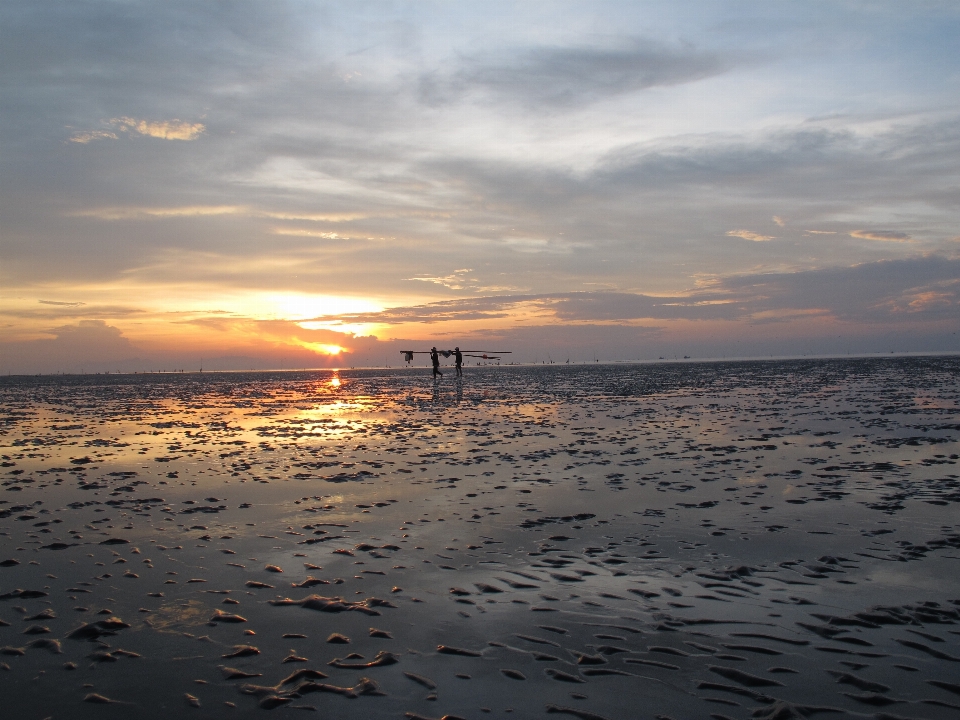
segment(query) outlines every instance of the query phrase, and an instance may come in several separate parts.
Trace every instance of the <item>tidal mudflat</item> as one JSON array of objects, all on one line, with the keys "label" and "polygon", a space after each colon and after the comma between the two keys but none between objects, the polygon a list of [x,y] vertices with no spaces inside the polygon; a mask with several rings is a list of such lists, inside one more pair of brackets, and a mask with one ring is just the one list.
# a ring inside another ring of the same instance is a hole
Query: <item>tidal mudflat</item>
[{"label": "tidal mudflat", "polygon": [[231,717],[314,711],[331,718],[702,718],[956,718],[960,709],[960,358],[469,368],[462,383],[421,370],[0,378],[0,680],[5,716],[23,718]]}]

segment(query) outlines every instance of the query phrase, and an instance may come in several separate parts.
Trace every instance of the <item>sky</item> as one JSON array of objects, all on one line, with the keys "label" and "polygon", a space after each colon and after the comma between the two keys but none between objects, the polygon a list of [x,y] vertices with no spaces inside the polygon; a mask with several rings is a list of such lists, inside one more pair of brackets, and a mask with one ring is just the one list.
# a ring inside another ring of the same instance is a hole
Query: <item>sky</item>
[{"label": "sky", "polygon": [[656,2],[163,2],[5,0],[0,6],[0,374],[401,365],[400,349],[512,350],[503,360],[546,362],[960,351],[960,4],[953,2],[682,1]]}]

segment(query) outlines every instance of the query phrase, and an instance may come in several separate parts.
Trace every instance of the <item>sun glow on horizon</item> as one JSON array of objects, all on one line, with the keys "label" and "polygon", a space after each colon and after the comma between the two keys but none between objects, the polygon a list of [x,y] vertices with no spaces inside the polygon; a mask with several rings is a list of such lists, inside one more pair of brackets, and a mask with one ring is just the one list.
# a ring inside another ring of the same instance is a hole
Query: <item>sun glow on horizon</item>
[{"label": "sun glow on horizon", "polygon": [[302,347],[317,353],[332,356],[339,355],[345,352],[350,352],[348,349],[338,345],[332,344],[315,343],[300,341],[298,344]]}]

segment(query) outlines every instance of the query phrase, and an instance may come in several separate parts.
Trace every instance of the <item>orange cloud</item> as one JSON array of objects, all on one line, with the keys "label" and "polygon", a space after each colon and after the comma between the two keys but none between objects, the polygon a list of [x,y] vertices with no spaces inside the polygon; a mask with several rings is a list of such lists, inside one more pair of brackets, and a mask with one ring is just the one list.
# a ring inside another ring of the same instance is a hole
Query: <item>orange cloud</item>
[{"label": "orange cloud", "polygon": [[[113,118],[106,122],[120,132],[147,137],[169,140],[191,141],[197,139],[206,129],[204,124],[187,122],[177,119],[157,121],[151,121],[123,116],[125,117]],[[117,132],[105,130],[89,130],[76,132],[71,136],[70,141],[82,144],[87,144],[94,140],[113,139],[119,139]]]},{"label": "orange cloud", "polygon": [[928,291],[915,294],[908,305],[910,312],[918,312],[927,310],[937,307],[948,307],[955,304],[955,294],[947,292]]},{"label": "orange cloud", "polygon": [[201,123],[192,123],[181,121],[177,119],[162,121],[150,121],[125,117],[111,119],[110,123],[116,126],[123,132],[132,132],[144,136],[162,139],[188,141],[194,140],[206,130],[205,126]]},{"label": "orange cloud", "polygon": [[86,144],[94,140],[103,139],[118,139],[118,137],[115,133],[107,131],[82,131],[74,133],[71,137],[70,141],[82,144]]},{"label": "orange cloud", "polygon": [[870,240],[888,242],[913,242],[910,236],[904,233],[891,231],[881,230],[872,231],[868,230],[856,230],[849,233],[851,237]]},{"label": "orange cloud", "polygon": [[771,240],[777,238],[774,236],[769,236],[742,229],[727,231],[726,236],[737,237],[756,242],[762,242]]}]

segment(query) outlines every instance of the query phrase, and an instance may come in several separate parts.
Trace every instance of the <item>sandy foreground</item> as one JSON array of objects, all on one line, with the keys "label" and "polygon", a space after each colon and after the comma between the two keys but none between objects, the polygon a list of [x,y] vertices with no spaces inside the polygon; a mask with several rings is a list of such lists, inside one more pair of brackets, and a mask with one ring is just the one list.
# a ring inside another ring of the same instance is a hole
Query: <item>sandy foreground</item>
[{"label": "sandy foreground", "polygon": [[314,711],[328,718],[711,718],[956,718],[960,712],[960,358],[470,369],[459,384],[449,373],[435,386],[427,370],[0,379],[0,676],[5,718],[224,717]]}]

